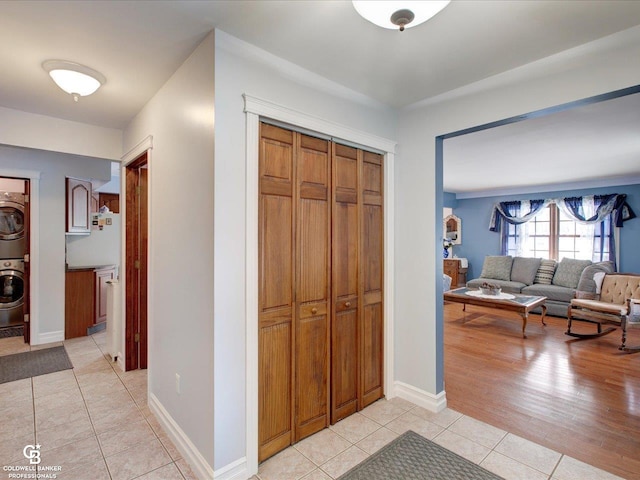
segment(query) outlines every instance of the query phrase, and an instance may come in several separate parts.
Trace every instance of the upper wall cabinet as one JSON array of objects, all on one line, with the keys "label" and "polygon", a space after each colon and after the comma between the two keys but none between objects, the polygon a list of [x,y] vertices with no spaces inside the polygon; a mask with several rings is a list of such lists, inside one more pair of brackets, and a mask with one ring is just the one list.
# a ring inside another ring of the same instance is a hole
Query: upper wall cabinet
[{"label": "upper wall cabinet", "polygon": [[66,201],[67,205],[66,214],[66,234],[90,234],[90,214],[91,208],[92,186],[91,181],[67,177],[66,180]]}]

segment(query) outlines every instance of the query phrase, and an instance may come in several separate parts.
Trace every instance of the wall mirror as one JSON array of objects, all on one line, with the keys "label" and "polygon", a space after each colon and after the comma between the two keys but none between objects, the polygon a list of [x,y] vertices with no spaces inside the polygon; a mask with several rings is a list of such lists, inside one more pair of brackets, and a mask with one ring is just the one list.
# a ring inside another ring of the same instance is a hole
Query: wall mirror
[{"label": "wall mirror", "polygon": [[443,236],[451,241],[455,245],[461,244],[461,219],[455,215],[451,214],[446,216],[443,220]]}]

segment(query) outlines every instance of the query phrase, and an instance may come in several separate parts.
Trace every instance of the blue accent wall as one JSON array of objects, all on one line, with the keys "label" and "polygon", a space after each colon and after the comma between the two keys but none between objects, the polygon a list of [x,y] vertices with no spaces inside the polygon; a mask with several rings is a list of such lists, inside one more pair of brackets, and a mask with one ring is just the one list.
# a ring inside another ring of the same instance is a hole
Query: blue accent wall
[{"label": "blue accent wall", "polygon": [[[457,199],[454,212],[462,221],[462,244],[454,247],[454,254],[458,257],[466,257],[469,262],[468,280],[479,277],[481,272],[485,255],[500,255],[500,233],[489,231],[489,224],[493,205],[497,202],[503,201],[574,196],[597,195],[615,193],[627,195],[627,201],[638,217],[624,223],[624,227],[620,229],[620,264],[617,270],[624,272],[640,273],[640,250],[638,246],[640,238],[640,185],[625,185],[612,187],[562,191],[533,194],[500,196],[469,199]],[[448,206],[446,201],[447,195],[445,193],[445,206]]]},{"label": "blue accent wall", "polygon": [[457,208],[457,199],[455,193],[445,192],[443,192],[443,207],[450,208]]}]

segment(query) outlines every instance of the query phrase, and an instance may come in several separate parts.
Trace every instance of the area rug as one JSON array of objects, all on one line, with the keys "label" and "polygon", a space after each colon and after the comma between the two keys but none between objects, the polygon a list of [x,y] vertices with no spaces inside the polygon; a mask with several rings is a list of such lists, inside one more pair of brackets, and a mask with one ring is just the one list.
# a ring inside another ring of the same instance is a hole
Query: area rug
[{"label": "area rug", "polygon": [[501,480],[502,478],[464,458],[432,442],[412,431],[408,431],[341,476],[338,480]]},{"label": "area rug", "polygon": [[22,379],[38,376],[59,371],[74,368],[66,352],[64,346],[56,347],[9,355],[4,356],[0,356],[0,384]]}]

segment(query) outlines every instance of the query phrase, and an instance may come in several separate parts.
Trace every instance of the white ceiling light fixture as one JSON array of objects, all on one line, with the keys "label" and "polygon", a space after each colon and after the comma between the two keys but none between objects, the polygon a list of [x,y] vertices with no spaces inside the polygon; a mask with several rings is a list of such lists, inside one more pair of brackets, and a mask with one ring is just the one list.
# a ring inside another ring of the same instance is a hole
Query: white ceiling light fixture
[{"label": "white ceiling light fixture", "polygon": [[91,95],[102,85],[106,83],[106,78],[100,73],[86,66],[72,62],[61,60],[46,60],[41,66],[47,71],[56,84],[63,90],[71,95],[77,103],[79,97]]},{"label": "white ceiling light fixture", "polygon": [[437,14],[449,4],[450,0],[405,1],[404,1],[353,0],[352,2],[355,9],[362,17],[378,26],[389,29],[398,29],[403,32],[407,28],[412,28],[425,22]]}]

